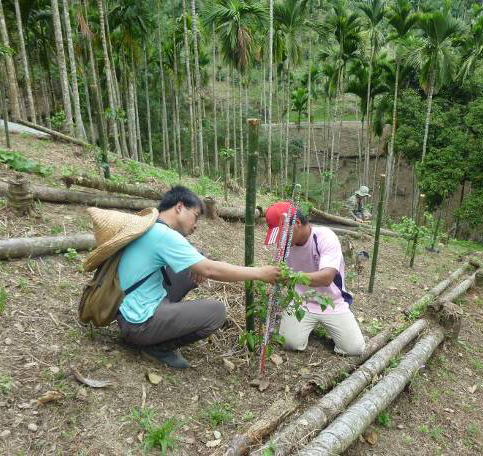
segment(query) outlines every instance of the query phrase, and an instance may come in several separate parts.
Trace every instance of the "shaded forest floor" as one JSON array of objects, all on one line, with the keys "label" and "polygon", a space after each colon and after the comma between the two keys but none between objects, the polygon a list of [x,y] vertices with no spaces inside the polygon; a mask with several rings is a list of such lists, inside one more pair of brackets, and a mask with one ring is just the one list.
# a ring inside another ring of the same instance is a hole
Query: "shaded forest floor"
[{"label": "shaded forest floor", "polygon": [[[84,254],[72,252],[70,254],[0,262],[0,455],[142,455],[142,429],[134,417],[141,407],[144,389],[146,407],[153,411],[152,421],[160,425],[172,418],[177,421],[175,455],[208,455],[212,453],[211,442],[221,439],[220,446],[225,445],[236,434],[258,419],[273,401],[292,394],[300,382],[337,366],[340,357],[334,354],[328,341],[314,337],[305,353],[279,352],[284,362],[279,366],[268,362],[269,389],[262,393],[248,385],[255,375],[257,361],[238,346],[237,340],[244,322],[244,285],[208,282],[194,292],[193,296],[210,296],[223,301],[227,305],[229,318],[224,328],[209,339],[185,348],[183,352],[193,365],[193,369],[178,371],[147,361],[120,340],[116,323],[105,329],[89,330],[77,322],[77,305],[81,290],[89,276],[82,271],[81,264]],[[458,302],[465,314],[459,341],[442,345],[389,409],[386,418],[371,426],[377,436],[374,446],[361,440],[346,452],[351,455],[441,455],[446,454],[473,455],[483,453],[483,290],[473,290]],[[474,244],[451,243],[436,254],[420,252],[414,268],[410,270],[401,240],[385,239],[381,246],[375,292],[370,296],[366,291],[369,273],[369,263],[358,277],[351,266],[347,273],[348,288],[355,293],[354,311],[366,336],[371,337],[394,321],[402,321],[401,310],[458,267],[465,256],[483,248]],[[37,203],[34,216],[18,217],[5,208],[5,200],[0,199],[0,238],[57,234],[72,234],[91,229],[83,207]],[[97,165],[90,153],[67,145],[34,140],[14,135],[14,148],[27,157],[56,168],[46,177],[32,177],[32,181],[56,185],[63,168],[95,171]],[[244,231],[243,224],[201,220],[199,228],[190,240],[211,257],[240,264],[244,261]],[[96,389],[81,386],[71,374],[70,365],[92,379],[114,381],[112,388]],[[269,254],[263,247],[264,225],[256,226],[256,263],[269,261]],[[120,178],[136,182],[139,165],[114,165],[113,170]],[[49,390],[62,391],[64,399],[41,406],[36,399]],[[372,240],[355,241],[355,249],[372,251]],[[148,373],[159,374],[160,382],[155,386],[145,378]],[[0,164],[0,179],[12,176],[13,171]],[[160,177],[144,170],[145,181],[153,183]],[[233,371],[226,368],[224,357],[236,365]],[[244,201],[240,194],[232,199],[234,205]],[[306,406],[317,399],[315,395],[306,399]],[[192,179],[190,184],[194,189],[200,182]]]}]

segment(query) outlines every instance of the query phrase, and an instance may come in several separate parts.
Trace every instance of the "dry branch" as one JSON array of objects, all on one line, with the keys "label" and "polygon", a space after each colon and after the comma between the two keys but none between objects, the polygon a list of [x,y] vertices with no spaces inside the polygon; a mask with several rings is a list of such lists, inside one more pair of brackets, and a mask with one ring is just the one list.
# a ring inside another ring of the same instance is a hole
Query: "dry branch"
[{"label": "dry branch", "polygon": [[153,188],[145,186],[130,184],[120,184],[107,180],[96,178],[90,178],[82,176],[66,176],[62,178],[62,180],[68,189],[73,185],[107,191],[109,192],[125,194],[149,199],[158,200],[162,197],[164,191],[161,187]]},{"label": "dry branch", "polygon": [[330,392],[317,401],[317,403],[308,409],[295,420],[270,439],[270,442],[251,454],[262,455],[272,445],[275,449],[271,454],[275,456],[287,455],[304,444],[319,432],[343,410],[349,405],[351,401],[369,385],[374,377],[382,372],[387,366],[392,358],[398,354],[429,325],[427,320],[422,319],[417,321],[384,347],[376,353],[348,378],[339,384]]},{"label": "dry branch", "polygon": [[93,234],[77,234],[69,236],[54,236],[26,238],[16,238],[4,240],[0,240],[0,259],[7,259],[54,254],[67,251],[70,247],[78,251],[88,250],[95,247],[95,240]]},{"label": "dry branch", "polygon": [[49,134],[55,138],[58,139],[85,147],[91,146],[90,144],[76,138],[74,138],[43,126],[38,125],[22,119],[17,119],[16,122],[39,131]]},{"label": "dry branch", "polygon": [[395,399],[412,377],[426,362],[444,338],[443,329],[438,326],[433,329],[415,345],[413,349],[405,355],[398,367],[393,369],[367,393],[359,400],[352,405],[327,428],[323,431],[308,445],[296,455],[301,456],[327,456],[341,453],[350,446],[373,420]]},{"label": "dry branch", "polygon": [[325,390],[332,386],[345,374],[353,370],[386,344],[390,338],[392,333],[392,326],[372,338],[366,345],[364,352],[360,357],[354,358],[338,358],[337,367],[332,370],[327,376],[321,377],[304,384],[296,390],[296,394],[292,397],[285,398],[282,402],[276,401],[259,420],[249,427],[246,432],[235,436],[223,454],[221,450],[214,454],[226,456],[239,456],[247,454],[249,447],[253,445],[258,444],[278,426],[285,418],[289,416],[297,409],[300,404],[300,399],[316,389],[317,387]]},{"label": "dry branch", "polygon": [[431,303],[435,297],[437,297],[443,293],[447,289],[449,285],[460,277],[468,270],[471,268],[471,264],[467,261],[463,266],[458,269],[451,274],[444,280],[440,282],[421,298],[416,302],[408,306],[403,312],[405,315],[409,316],[411,312],[423,308]]}]

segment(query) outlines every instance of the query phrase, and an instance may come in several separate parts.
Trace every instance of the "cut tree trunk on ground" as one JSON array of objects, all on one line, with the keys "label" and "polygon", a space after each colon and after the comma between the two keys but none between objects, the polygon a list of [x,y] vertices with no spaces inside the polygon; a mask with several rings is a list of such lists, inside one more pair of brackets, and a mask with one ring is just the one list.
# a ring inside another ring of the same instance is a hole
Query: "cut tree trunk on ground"
[{"label": "cut tree trunk on ground", "polygon": [[79,145],[85,147],[91,146],[86,142],[81,140],[61,133],[50,129],[43,126],[38,125],[25,120],[17,119],[16,122],[20,124],[45,133],[49,134],[53,137],[57,139]]},{"label": "cut tree trunk on ground", "polygon": [[439,299],[442,302],[454,302],[454,300],[458,298],[465,293],[469,289],[475,285],[475,280],[476,272],[468,278],[460,283],[452,289],[442,295]]},{"label": "cut tree trunk on ground", "polygon": [[259,420],[249,427],[245,433],[236,435],[226,450],[220,450],[212,456],[241,456],[247,454],[250,447],[256,444],[260,444],[264,438],[277,428],[282,421],[293,413],[300,405],[300,400],[312,392],[318,387],[326,390],[332,386],[346,373],[352,371],[385,345],[390,339],[392,332],[392,326],[372,338],[366,345],[363,355],[356,358],[342,358],[337,364],[337,368],[333,369],[327,376],[306,382],[298,388],[294,396],[285,398],[281,401],[276,401]]},{"label": "cut tree trunk on ground", "polygon": [[[324,225],[328,225],[329,229],[331,224],[335,224],[349,226],[355,228],[360,231],[373,235],[374,233],[374,229],[372,226],[357,222],[348,218],[338,216],[330,214],[326,212],[313,208],[310,208],[310,221],[316,223],[320,223]],[[394,237],[402,237],[399,233],[389,230],[381,228],[380,233],[383,235]]]},{"label": "cut tree trunk on ground", "polygon": [[95,240],[93,235],[88,233],[65,236],[54,236],[23,238],[15,238],[4,240],[0,240],[0,259],[3,260],[26,257],[31,257],[43,255],[51,255],[67,251],[70,248],[79,251],[83,251],[91,249],[95,247]]},{"label": "cut tree trunk on ground", "polygon": [[[220,207],[216,206],[216,214],[220,217],[227,220],[244,221],[245,219],[245,208],[233,207]],[[260,208],[255,208],[255,220],[263,216],[263,211],[260,210]]]},{"label": "cut tree trunk on ground", "polygon": [[359,400],[352,405],[327,428],[323,431],[308,445],[296,455],[301,456],[326,456],[339,454],[346,450],[384,409],[396,398],[413,376],[427,361],[445,337],[442,328],[438,326],[433,329],[417,343],[411,351],[407,353],[398,366],[392,370],[368,392]]},{"label": "cut tree trunk on ground", "polygon": [[436,297],[440,296],[448,287],[451,283],[455,281],[471,268],[471,264],[467,261],[462,267],[458,269],[448,276],[448,278],[440,282],[421,298],[417,302],[410,305],[402,312],[408,317],[413,311],[418,311],[422,310]]},{"label": "cut tree trunk on ground", "polygon": [[89,178],[81,176],[66,176],[61,179],[68,188],[69,188],[73,185],[107,191],[109,192],[125,194],[149,199],[158,200],[162,197],[166,189],[161,189],[160,185],[158,188],[152,188],[145,186],[130,184],[121,184],[97,178]]},{"label": "cut tree trunk on ground", "polygon": [[340,383],[331,391],[320,399],[316,403],[270,439],[270,442],[251,454],[260,456],[266,453],[271,445],[276,449],[271,452],[272,456],[280,456],[289,454],[302,446],[316,434],[318,433],[343,410],[369,385],[375,376],[380,374],[388,365],[391,359],[396,356],[430,324],[427,320],[422,319],[417,321],[376,353],[348,378]]},{"label": "cut tree trunk on ground", "polygon": [[[66,203],[86,205],[107,208],[141,210],[145,208],[158,206],[158,201],[143,199],[125,198],[101,194],[76,191],[53,188],[42,186],[36,186],[32,185],[31,189],[34,199],[55,203]],[[0,183],[0,195],[6,195],[6,184]]]}]

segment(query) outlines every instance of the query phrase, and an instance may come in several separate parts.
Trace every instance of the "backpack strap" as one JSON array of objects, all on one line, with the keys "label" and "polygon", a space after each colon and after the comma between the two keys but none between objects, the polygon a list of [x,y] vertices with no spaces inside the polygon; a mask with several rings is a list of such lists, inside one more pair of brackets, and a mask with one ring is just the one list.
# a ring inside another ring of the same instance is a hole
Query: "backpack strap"
[{"label": "backpack strap", "polygon": [[313,239],[317,253],[318,257],[318,262],[320,259],[320,253],[318,245],[318,240],[316,234],[317,233],[313,233]]},{"label": "backpack strap", "polygon": [[[163,265],[163,267],[161,267],[161,272],[166,285],[168,286],[172,286],[172,283],[166,271],[166,269]],[[169,227],[169,225],[162,220],[158,218],[155,223],[159,223]]]},{"label": "backpack strap", "polygon": [[140,286],[157,271],[154,271],[149,274],[131,286],[124,291],[124,295],[126,296],[135,290]]}]

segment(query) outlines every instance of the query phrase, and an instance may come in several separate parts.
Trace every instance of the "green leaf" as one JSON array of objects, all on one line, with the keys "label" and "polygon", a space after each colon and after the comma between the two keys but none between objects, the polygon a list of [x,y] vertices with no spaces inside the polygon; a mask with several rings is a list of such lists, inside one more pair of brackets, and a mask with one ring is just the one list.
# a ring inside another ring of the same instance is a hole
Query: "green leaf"
[{"label": "green leaf", "polygon": [[305,314],[305,311],[300,307],[295,310],[295,316],[299,322],[302,320]]}]

